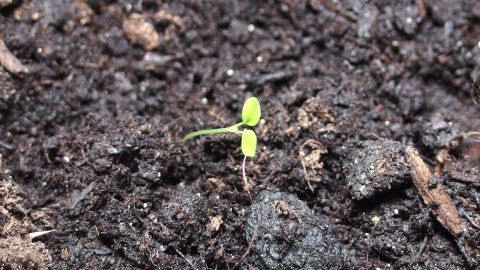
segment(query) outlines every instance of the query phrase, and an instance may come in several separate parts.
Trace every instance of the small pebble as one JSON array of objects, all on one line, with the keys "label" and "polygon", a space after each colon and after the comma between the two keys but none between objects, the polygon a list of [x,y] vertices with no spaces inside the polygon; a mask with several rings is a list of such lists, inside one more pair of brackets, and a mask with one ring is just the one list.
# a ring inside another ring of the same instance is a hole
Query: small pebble
[{"label": "small pebble", "polygon": [[257,62],[260,63],[264,60],[263,59],[261,56],[257,56],[256,59]]},{"label": "small pebble", "polygon": [[208,103],[208,99],[204,97],[203,99],[202,97],[201,103],[203,104],[207,104]]},{"label": "small pebble", "polygon": [[248,32],[252,32],[255,31],[255,26],[253,24],[249,24],[247,28]]},{"label": "small pebble", "polygon": [[31,17],[32,19],[32,20],[36,21],[40,19],[42,15],[42,14],[38,12],[34,12]]},{"label": "small pebble", "polygon": [[229,76],[233,76],[234,74],[234,70],[232,69],[228,69],[226,73],[228,77]]}]

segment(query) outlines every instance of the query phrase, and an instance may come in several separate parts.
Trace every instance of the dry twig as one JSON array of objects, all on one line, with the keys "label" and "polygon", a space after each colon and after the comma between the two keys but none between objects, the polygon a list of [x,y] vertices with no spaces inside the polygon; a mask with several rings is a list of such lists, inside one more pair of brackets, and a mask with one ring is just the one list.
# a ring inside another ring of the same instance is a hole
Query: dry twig
[{"label": "dry twig", "polygon": [[438,184],[434,187],[429,187],[429,182],[433,175],[420,157],[416,149],[411,146],[406,146],[406,158],[411,167],[411,173],[413,182],[424,202],[429,206],[438,222],[450,233],[454,236],[457,242],[457,245],[468,264],[472,267],[479,266],[475,258],[478,258],[478,253],[475,249],[473,244],[468,240],[467,225],[461,218],[457,209],[449,196],[445,191],[442,184]]},{"label": "dry twig", "polygon": [[406,158],[411,168],[412,179],[414,184],[423,200],[432,210],[435,217],[443,227],[453,235],[457,239],[462,235],[466,227],[450,197],[443,188],[443,185],[439,184],[435,187],[431,188],[429,186],[429,182],[433,175],[432,174],[429,169],[419,155],[416,149],[411,146],[406,146]]}]

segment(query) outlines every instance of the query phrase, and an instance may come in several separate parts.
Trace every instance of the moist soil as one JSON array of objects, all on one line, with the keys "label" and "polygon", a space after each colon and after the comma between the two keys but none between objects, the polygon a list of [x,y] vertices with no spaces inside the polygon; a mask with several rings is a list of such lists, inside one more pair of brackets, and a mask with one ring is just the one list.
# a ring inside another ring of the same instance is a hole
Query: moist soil
[{"label": "moist soil", "polygon": [[[9,49],[29,70],[23,73],[0,72],[0,269],[476,269],[479,260],[480,154],[480,105],[475,102],[480,94],[476,81],[480,66],[480,2],[475,0],[359,1],[240,1],[127,1],[54,0],[46,1],[15,1],[0,10],[0,34]],[[436,177],[431,182],[432,187],[440,184],[453,201],[467,229],[462,237],[453,236],[432,216],[432,206],[425,205],[413,182],[404,156],[406,144],[415,146]],[[245,190],[241,172],[240,138],[233,134],[199,137],[182,145],[181,137],[192,130],[225,126],[238,122],[243,103],[250,95],[260,98],[263,120],[255,129],[259,140],[256,157],[246,161],[246,176],[253,185],[250,193]],[[56,230],[32,239],[30,233]]]}]

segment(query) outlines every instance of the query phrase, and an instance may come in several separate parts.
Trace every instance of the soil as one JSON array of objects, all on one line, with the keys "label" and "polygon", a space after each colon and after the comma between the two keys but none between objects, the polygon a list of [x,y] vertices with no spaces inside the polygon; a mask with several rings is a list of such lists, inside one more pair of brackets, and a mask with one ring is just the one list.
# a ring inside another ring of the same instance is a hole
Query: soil
[{"label": "soil", "polygon": [[[357,1],[284,0],[278,1],[160,1],[27,0],[1,1],[0,36],[12,55],[27,68],[6,67],[0,73],[0,269],[474,269],[479,266],[480,178],[480,105],[475,102],[480,95],[476,81],[480,76],[480,2],[475,0]],[[461,236],[450,234],[433,216],[434,203],[426,205],[412,181],[409,167],[403,156],[405,145],[414,145],[435,175],[430,184],[443,189],[451,197],[467,228]],[[239,121],[242,104],[250,95],[260,98],[263,122],[255,128],[259,140],[256,158],[247,160],[246,175],[254,185],[250,193],[245,191],[241,173],[242,156],[237,135],[204,136],[182,145],[181,137],[192,130],[226,126]],[[32,239],[30,233],[56,230]]]}]

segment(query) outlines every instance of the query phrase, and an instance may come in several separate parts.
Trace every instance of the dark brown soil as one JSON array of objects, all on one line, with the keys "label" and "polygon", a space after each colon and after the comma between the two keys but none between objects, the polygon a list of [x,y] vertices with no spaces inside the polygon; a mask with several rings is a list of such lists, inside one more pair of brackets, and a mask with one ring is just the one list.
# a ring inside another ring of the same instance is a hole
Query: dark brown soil
[{"label": "dark brown soil", "polygon": [[[0,10],[0,34],[7,47],[28,69],[27,73],[0,72],[0,268],[105,269],[468,269],[478,267],[480,248],[480,143],[475,132],[480,130],[480,105],[473,100],[480,95],[472,85],[480,75],[480,0],[355,1],[290,0],[276,1],[165,1],[23,0]],[[438,223],[412,183],[409,168],[403,156],[405,145],[414,145],[437,176],[430,185],[442,185],[453,200],[468,229],[461,238],[452,236]],[[255,129],[260,142],[256,157],[247,161],[247,177],[255,183],[251,195],[244,191],[240,165],[243,158],[236,135],[205,136],[182,145],[179,139],[189,131],[238,123],[243,100],[253,95],[260,99],[264,122]],[[52,233],[30,240],[27,234],[55,229]],[[136,30],[150,31],[146,36]]]}]

